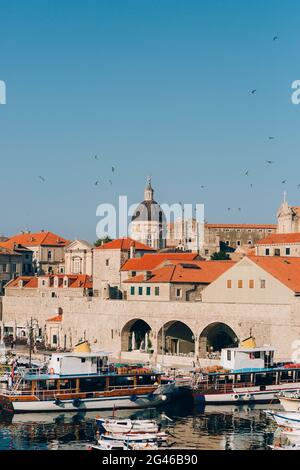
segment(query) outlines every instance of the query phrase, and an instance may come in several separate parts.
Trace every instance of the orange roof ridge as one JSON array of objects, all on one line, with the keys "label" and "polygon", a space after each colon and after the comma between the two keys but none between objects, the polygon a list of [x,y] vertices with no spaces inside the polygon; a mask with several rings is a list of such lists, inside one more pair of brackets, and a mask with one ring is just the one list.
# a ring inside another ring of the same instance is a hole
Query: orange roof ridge
[{"label": "orange roof ridge", "polygon": [[300,233],[296,233],[292,232],[294,233],[285,233],[279,234],[281,233],[272,234],[265,238],[260,240],[255,244],[258,245],[264,245],[292,243],[300,243]]}]

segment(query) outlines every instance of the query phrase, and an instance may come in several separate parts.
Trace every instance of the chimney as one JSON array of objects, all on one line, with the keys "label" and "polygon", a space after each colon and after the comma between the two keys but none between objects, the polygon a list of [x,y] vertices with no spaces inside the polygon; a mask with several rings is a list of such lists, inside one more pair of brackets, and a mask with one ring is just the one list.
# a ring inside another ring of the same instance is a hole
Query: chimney
[{"label": "chimney", "polygon": [[130,256],[131,260],[133,258],[135,258],[136,253],[135,242],[132,242],[132,243],[130,247]]},{"label": "chimney", "polygon": [[144,280],[146,281],[150,279],[151,279],[152,275],[152,272],[150,271],[146,271],[144,275]]}]

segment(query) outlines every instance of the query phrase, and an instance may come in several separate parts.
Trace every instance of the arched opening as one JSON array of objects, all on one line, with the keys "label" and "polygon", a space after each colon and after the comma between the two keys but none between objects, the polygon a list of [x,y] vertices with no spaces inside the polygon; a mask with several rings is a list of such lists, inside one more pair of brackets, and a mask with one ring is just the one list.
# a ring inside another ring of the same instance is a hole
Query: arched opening
[{"label": "arched opening", "polygon": [[193,333],[191,329],[185,324],[179,321],[171,321],[164,325],[160,330],[158,334],[158,354],[171,355],[194,356],[195,350],[195,338]]},{"label": "arched opening", "polygon": [[223,349],[227,348],[236,347],[240,344],[237,336],[233,330],[227,325],[223,323],[214,323],[207,326],[203,331],[200,336],[199,345],[199,356],[203,358],[203,357],[207,357],[213,354],[219,353]]},{"label": "arched opening", "polygon": [[139,319],[135,319],[128,322],[124,327],[121,334],[121,339],[122,351],[131,351],[150,352],[152,349],[152,345],[150,336],[151,332],[151,327],[143,320]]}]

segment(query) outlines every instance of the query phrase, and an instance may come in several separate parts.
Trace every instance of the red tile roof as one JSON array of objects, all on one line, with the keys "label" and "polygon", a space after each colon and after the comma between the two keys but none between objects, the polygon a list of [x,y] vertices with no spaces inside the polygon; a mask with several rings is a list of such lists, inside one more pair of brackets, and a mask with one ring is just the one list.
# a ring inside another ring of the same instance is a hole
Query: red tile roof
[{"label": "red tile roof", "polygon": [[300,243],[300,233],[287,233],[285,234],[273,234],[263,239],[260,240],[255,244],[260,245],[267,245],[288,244],[293,244]]},{"label": "red tile roof", "polygon": [[[58,286],[59,288],[63,287],[63,279],[68,278],[69,283],[68,288],[82,288],[91,289],[93,286],[92,278],[87,275],[65,275],[61,274],[59,275],[51,275],[41,276],[41,277],[50,279],[50,287],[54,289],[54,279],[57,277],[59,280]],[[23,282],[24,288],[38,288],[38,276],[23,276],[15,279],[9,282],[6,287],[10,288],[14,288],[19,286],[19,281],[22,280]]]},{"label": "red tile roof", "polygon": [[16,252],[12,249],[4,246],[2,245],[4,244],[0,243],[0,255],[18,256],[22,256],[21,254]]},{"label": "red tile roof", "polygon": [[251,260],[278,280],[295,292],[300,293],[300,258],[280,257],[271,257],[265,256],[255,257],[251,256]]},{"label": "red tile roof", "polygon": [[153,270],[149,279],[145,279],[144,275],[139,275],[131,278],[125,281],[127,283],[175,283],[208,284],[212,282],[234,265],[235,263],[231,261],[194,261],[186,263],[176,261],[173,264],[170,260],[170,264]]},{"label": "red tile roof", "polygon": [[62,315],[57,314],[59,315],[56,316],[46,320],[48,322],[62,322]]},{"label": "red tile roof", "polygon": [[133,245],[137,251],[148,251],[155,252],[156,250],[144,244],[134,240],[130,238],[120,238],[110,242],[109,242],[96,248],[96,250],[117,250],[126,251],[130,250],[130,249]]},{"label": "red tile roof", "polygon": [[163,262],[167,260],[191,261],[196,259],[199,256],[195,253],[156,253],[154,254],[146,254],[139,258],[132,258],[126,261],[121,268],[121,271],[150,271],[159,266]]},{"label": "red tile roof", "polygon": [[64,247],[71,242],[53,233],[48,231],[49,232],[27,233],[22,233],[9,238],[8,242],[4,243],[14,243],[22,245],[27,247],[40,246],[49,246]]},{"label": "red tile roof", "polygon": [[277,225],[273,224],[205,224],[205,227],[210,228],[226,228],[233,229],[237,228],[246,229],[270,229],[275,230],[277,229]]}]

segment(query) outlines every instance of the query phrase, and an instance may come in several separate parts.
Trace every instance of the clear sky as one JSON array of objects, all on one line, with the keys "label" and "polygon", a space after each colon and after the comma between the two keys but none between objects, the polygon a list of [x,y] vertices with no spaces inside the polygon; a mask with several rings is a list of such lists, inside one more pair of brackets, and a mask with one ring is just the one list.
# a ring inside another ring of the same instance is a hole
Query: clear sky
[{"label": "clear sky", "polygon": [[[207,220],[211,222],[273,222],[285,188],[290,203],[300,205],[300,163],[300,107],[291,103],[291,83],[300,78],[300,0],[75,0],[46,1],[41,0],[0,0],[0,80],[5,80],[7,87],[7,104],[0,107],[1,206],[0,213],[0,233],[11,235],[25,229],[47,229],[69,238],[96,239],[96,206],[103,202],[115,203],[119,195],[127,195],[131,204],[142,199],[147,175],[151,175],[157,201],[164,202],[205,203]],[[265,160],[275,160],[274,164],[267,164]],[[117,168],[113,176],[111,166]]]}]

